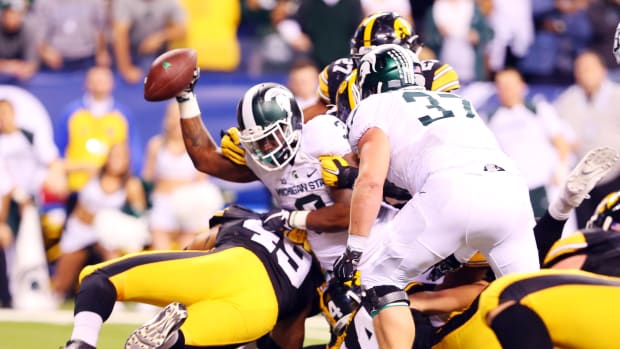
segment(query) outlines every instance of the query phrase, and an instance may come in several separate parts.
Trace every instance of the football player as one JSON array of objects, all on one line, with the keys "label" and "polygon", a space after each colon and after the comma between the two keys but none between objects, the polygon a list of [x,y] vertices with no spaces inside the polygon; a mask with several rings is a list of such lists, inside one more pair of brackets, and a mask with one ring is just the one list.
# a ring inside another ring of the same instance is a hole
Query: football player
[{"label": "football player", "polygon": [[[207,244],[199,247],[210,251],[141,252],[84,268],[80,276],[80,288],[76,297],[73,334],[64,349],[91,349],[96,347],[99,331],[112,312],[116,301],[135,301],[161,306],[168,305],[151,321],[134,331],[125,344],[125,349],[193,348],[243,344],[259,339],[280,326],[303,323],[317,286],[323,281],[322,272],[311,255],[302,248],[293,244],[280,233],[264,229],[260,214],[234,205],[213,216],[210,222],[212,229],[203,240]],[[273,338],[282,348],[298,348],[303,342],[303,331],[298,328],[287,328],[286,335]],[[302,321],[294,321],[298,316]]]},{"label": "football player", "polygon": [[[492,333],[483,321],[479,321],[478,302],[469,305],[488,284],[484,277],[486,260],[471,260],[464,265],[475,271],[479,276],[471,278],[471,274],[463,274],[461,269],[456,272],[448,272],[441,285],[437,286],[417,283],[410,285],[407,290],[416,327],[416,334],[413,348],[454,348],[480,347],[499,348],[499,344]],[[617,260],[620,249],[620,235],[611,231],[611,227],[618,227],[611,223],[620,221],[620,206],[618,202],[619,193],[611,193],[599,206],[590,224],[595,227],[605,227],[605,231],[589,235],[577,234],[559,241],[548,254],[548,262],[545,266],[581,268],[588,271],[611,276],[620,276],[619,264]],[[618,152],[612,148],[604,147],[591,150],[570,173],[560,197],[550,204],[549,210],[537,223],[534,229],[540,252],[543,259],[554,242],[559,239],[570,212],[586,198],[587,194],[609,171],[618,160]],[[370,317],[364,308],[350,312],[355,315],[337,339],[330,341],[336,345],[329,348],[336,348],[343,342],[348,349],[361,348],[377,348]],[[342,317],[342,310],[351,308],[350,304],[358,304],[351,297],[335,296],[329,289],[324,292],[330,296],[321,298],[325,304],[334,303],[325,309],[338,310],[331,318]],[[443,326],[438,327],[443,321],[438,323],[435,315],[465,310],[462,314],[455,316]],[[461,268],[460,262],[452,260],[444,263],[454,269]],[[581,264],[573,264],[570,259],[574,254],[582,256],[574,260]],[[346,178],[344,182],[352,182],[355,178]],[[583,254],[587,255],[587,263],[583,263]],[[431,324],[428,314],[435,317]]]},{"label": "football player", "polygon": [[[401,290],[409,281],[436,263],[463,248],[479,250],[485,256],[496,275],[540,269],[533,232],[534,219],[525,184],[512,162],[500,149],[496,141],[468,101],[453,94],[425,91],[419,75],[420,64],[415,54],[401,46],[388,44],[379,46],[363,56],[359,63],[357,79],[361,100],[347,121],[350,145],[359,156],[360,170],[352,195],[348,245],[345,252],[334,264],[334,274],[342,280],[351,278],[360,264],[362,284],[368,287],[366,294],[372,300],[371,315],[380,348],[409,348],[413,344],[414,332],[413,322],[407,304],[408,298]],[[377,183],[383,183],[386,178],[414,195],[386,226],[385,232],[370,231],[379,211],[382,195]],[[389,244],[377,244],[374,238],[389,234]]]},{"label": "football player", "polygon": [[[612,229],[620,219],[618,200],[618,193],[611,193],[603,200],[590,220],[588,229],[559,240],[551,248],[552,238],[559,239],[569,212],[581,203],[589,192],[609,171],[618,160],[618,152],[611,148],[603,147],[591,150],[580,162],[569,175],[561,196],[550,205],[550,209],[537,224],[535,232],[538,241],[543,243],[538,245],[541,254],[547,256],[543,267],[557,269],[579,269],[596,274],[616,277],[620,276],[620,236]],[[498,305],[498,299],[487,295],[475,300],[466,310],[450,319],[447,324],[437,331],[433,340],[435,349],[479,347],[500,348],[497,337],[506,336],[504,341],[510,342],[514,340],[503,319],[509,319],[511,328],[514,321],[523,321],[533,324],[541,324],[529,310],[517,305],[506,313],[494,324],[497,329],[495,336],[485,321],[485,313]],[[552,338],[571,329],[565,327],[565,323],[553,321],[569,318],[576,324],[582,324],[585,332],[592,327],[589,318],[596,316],[596,304],[593,305],[591,314],[577,309],[575,314],[583,319],[572,319],[572,315],[562,314],[562,309],[556,309],[552,306],[545,306],[550,302],[538,302],[532,303],[531,299],[540,299],[546,295],[559,300],[558,295],[550,286],[561,286],[557,281],[566,278],[554,276],[538,278],[536,273],[515,278],[513,289],[523,285],[538,285],[526,289],[528,295],[521,294],[509,299],[513,301],[525,300],[527,306],[543,316],[544,323],[549,325],[549,332]],[[424,294],[410,297],[412,306],[422,309],[438,311],[438,305],[447,299],[473,299],[475,292],[467,294],[463,292],[467,286],[445,290],[438,293],[428,292]],[[573,300],[605,297],[595,292],[590,295],[590,287],[582,287],[583,279],[570,276],[565,280],[567,285],[562,287],[560,293],[569,292],[571,300],[565,300],[572,305],[565,309],[572,309]],[[568,342],[553,342],[562,347],[593,347],[597,342],[587,345],[575,338],[570,338]],[[537,328],[531,329],[532,339],[547,336]],[[488,294],[498,294],[493,290],[503,289],[505,284],[492,281],[493,288]],[[539,347],[516,341],[524,347]],[[616,301],[603,298],[609,305]],[[592,336],[583,334],[583,338],[593,338],[594,332]],[[581,292],[586,292],[582,297],[576,294]],[[600,338],[609,338],[609,336],[596,336]],[[595,279],[594,284],[602,284]]]},{"label": "football player", "polygon": [[[323,114],[302,125],[303,115],[289,90],[280,84],[264,83],[253,86],[245,93],[238,104],[237,115],[240,142],[245,150],[243,165],[234,162],[222,154],[204,126],[192,86],[178,97],[183,135],[188,152],[198,170],[226,180],[241,182],[259,180],[267,186],[278,207],[265,215],[264,226],[270,230],[307,231],[307,240],[324,270],[331,270],[333,261],[342,252],[346,237],[346,228],[348,224],[350,190],[333,190],[324,185],[318,156],[324,154],[346,154],[350,152],[344,124],[332,116]],[[322,142],[327,137],[331,142]]]},{"label": "football player", "polygon": [[[501,279],[492,283],[480,296],[480,315],[492,330],[503,348],[521,348],[528,347],[546,349],[571,347],[576,348],[614,348],[620,340],[620,335],[610,321],[604,321],[593,325],[591,319],[605,318],[618,303],[620,288],[620,208],[620,192],[612,192],[603,199],[587,224],[586,229],[556,242],[547,255],[543,266],[555,269],[580,269],[594,274],[576,272],[524,275],[505,280]],[[600,275],[616,277],[609,278]]]}]

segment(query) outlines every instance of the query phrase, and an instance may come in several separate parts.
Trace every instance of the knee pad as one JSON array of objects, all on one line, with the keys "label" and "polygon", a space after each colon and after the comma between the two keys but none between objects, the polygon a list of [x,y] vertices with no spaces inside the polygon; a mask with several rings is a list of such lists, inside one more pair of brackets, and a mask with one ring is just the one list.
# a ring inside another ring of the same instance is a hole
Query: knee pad
[{"label": "knee pad", "polygon": [[100,315],[105,322],[111,314],[116,301],[117,293],[115,287],[105,275],[99,271],[97,271],[83,279],[76,297],[74,314],[76,314],[82,311],[88,311],[96,313]]},{"label": "knee pad", "polygon": [[378,286],[367,289],[363,302],[363,304],[372,317],[376,316],[382,309],[395,306],[409,306],[409,301],[407,293],[398,287],[389,285]]}]

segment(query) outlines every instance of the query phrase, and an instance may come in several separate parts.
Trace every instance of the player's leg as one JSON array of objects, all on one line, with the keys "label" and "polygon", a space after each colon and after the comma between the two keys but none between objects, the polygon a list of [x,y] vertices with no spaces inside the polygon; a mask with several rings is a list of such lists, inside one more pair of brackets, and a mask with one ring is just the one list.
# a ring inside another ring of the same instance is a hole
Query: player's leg
[{"label": "player's leg", "polygon": [[539,260],[542,263],[551,246],[561,237],[564,226],[572,211],[582,203],[588,196],[588,194],[599,181],[611,170],[613,166],[618,160],[618,153],[612,148],[603,147],[590,150],[569,174],[561,190],[560,194],[555,200],[551,202],[547,211],[539,220],[534,229],[537,244],[539,251]]},{"label": "player's leg", "polygon": [[531,309],[518,303],[513,302],[503,308],[500,304],[501,310],[490,316],[489,325],[493,330],[499,341],[503,349],[520,349],[524,348],[553,349],[553,344],[548,331],[544,323],[537,313]]},{"label": "player's leg", "polygon": [[[177,343],[172,348],[183,345],[199,347],[229,345],[254,341],[269,332],[275,324],[278,316],[278,303],[270,277],[260,259],[251,252],[243,248],[231,248],[208,256],[208,263],[202,263],[201,257],[191,261],[191,265],[200,265],[196,270],[191,267],[193,273],[173,285],[169,283],[168,288],[177,289],[165,297],[168,301],[177,300],[187,306],[187,318],[180,329]],[[174,334],[172,323],[179,323],[181,319],[177,312],[165,313],[139,328],[127,339],[126,348],[156,349],[165,348]],[[149,297],[157,297],[156,293]],[[159,333],[166,333],[165,337]]]},{"label": "player's leg", "polygon": [[610,147],[601,147],[593,149],[587,153],[570,173],[567,178],[558,200],[550,205],[549,210],[552,215],[557,219],[566,218],[572,209],[578,207],[584,200],[588,198],[588,194],[596,185],[611,169],[619,159],[619,155],[617,151]]},{"label": "player's leg", "polygon": [[475,199],[470,200],[470,208],[471,216],[468,223],[466,238],[467,244],[477,249],[485,256],[496,276],[501,276],[509,273],[535,271],[540,268],[537,248],[533,230],[535,222],[526,186],[522,178],[508,172],[486,172],[480,176],[470,176],[467,185],[475,190]]}]

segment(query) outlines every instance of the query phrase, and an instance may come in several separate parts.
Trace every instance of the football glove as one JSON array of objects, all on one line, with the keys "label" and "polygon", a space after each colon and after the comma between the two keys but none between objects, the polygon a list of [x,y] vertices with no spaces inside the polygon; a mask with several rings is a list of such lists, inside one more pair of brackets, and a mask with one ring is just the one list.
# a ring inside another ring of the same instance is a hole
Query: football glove
[{"label": "football glove", "polygon": [[403,207],[412,197],[408,190],[400,188],[391,182],[387,180],[384,182],[383,193],[383,200],[387,203],[399,209]]},{"label": "football glove", "polygon": [[236,164],[241,165],[246,165],[245,154],[245,149],[241,145],[239,138],[239,129],[236,127],[232,127],[225,131],[223,129],[221,132],[221,141],[220,145],[222,154],[227,158]]},{"label": "football glove", "polygon": [[323,155],[318,157],[321,163],[323,180],[326,185],[337,188],[352,188],[355,181],[358,175],[358,169],[349,165],[349,164],[343,157],[336,155]]},{"label": "football glove", "polygon": [[277,231],[284,232],[293,229],[293,227],[290,222],[291,215],[291,211],[284,209],[273,209],[262,215],[262,224],[264,229],[271,231]]},{"label": "football glove", "polygon": [[307,239],[307,232],[303,229],[294,228],[289,230],[284,231],[284,234],[287,239],[293,243],[302,247],[308,252],[312,252],[312,248]]},{"label": "football glove", "polygon": [[176,99],[178,103],[182,103],[189,100],[194,92],[195,83],[196,84],[200,77],[200,68],[196,67],[194,71],[192,80],[186,88],[178,94],[177,93]]},{"label": "football glove", "polygon": [[333,270],[334,275],[340,282],[345,283],[350,282],[354,282],[354,280],[359,279],[359,274],[357,270],[357,266],[358,266],[362,255],[362,251],[354,250],[348,245],[345,251],[340,257],[338,257],[334,263]]},{"label": "football glove", "polygon": [[453,272],[461,268],[464,265],[459,261],[457,260],[453,253],[451,255],[441,261],[430,267],[430,272],[428,275],[428,279],[432,281],[436,281],[450,272]]}]

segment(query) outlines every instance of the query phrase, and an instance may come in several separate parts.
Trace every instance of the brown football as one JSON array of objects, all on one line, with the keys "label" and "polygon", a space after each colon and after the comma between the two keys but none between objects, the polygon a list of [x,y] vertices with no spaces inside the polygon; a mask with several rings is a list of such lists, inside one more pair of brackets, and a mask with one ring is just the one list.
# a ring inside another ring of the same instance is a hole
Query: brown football
[{"label": "brown football", "polygon": [[188,86],[192,79],[194,71],[197,65],[197,55],[195,50],[190,48],[180,48],[167,51],[156,58],[153,62],[144,81],[144,98],[148,101],[160,101],[172,98]]}]

